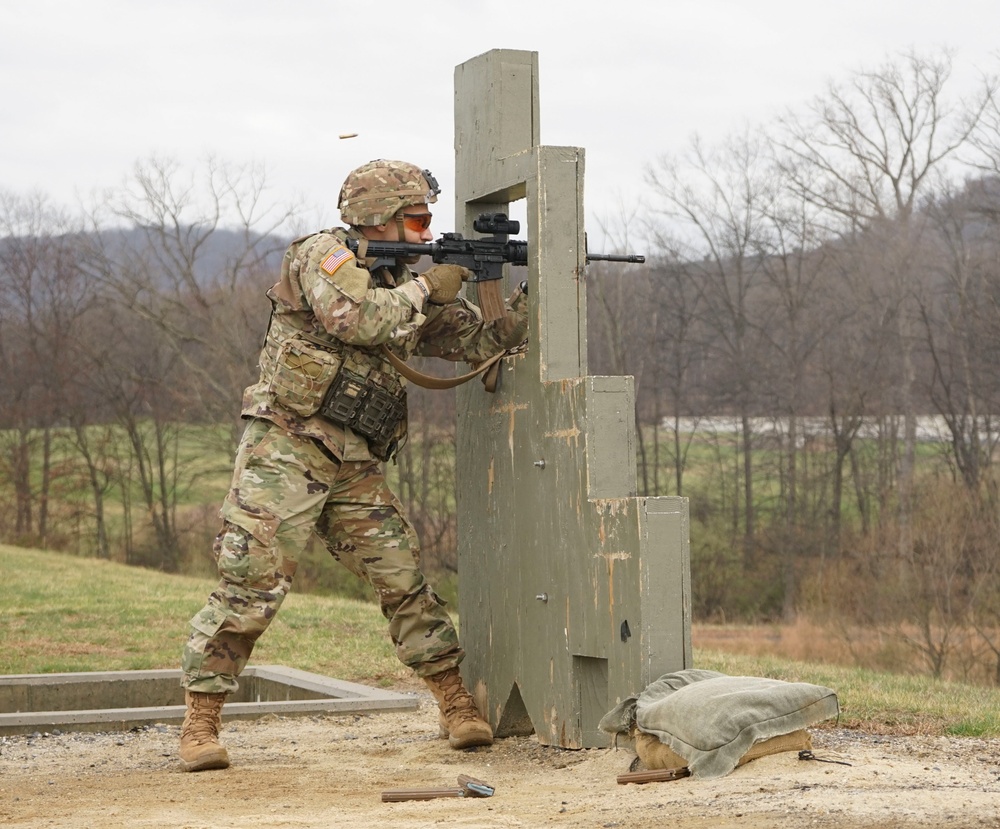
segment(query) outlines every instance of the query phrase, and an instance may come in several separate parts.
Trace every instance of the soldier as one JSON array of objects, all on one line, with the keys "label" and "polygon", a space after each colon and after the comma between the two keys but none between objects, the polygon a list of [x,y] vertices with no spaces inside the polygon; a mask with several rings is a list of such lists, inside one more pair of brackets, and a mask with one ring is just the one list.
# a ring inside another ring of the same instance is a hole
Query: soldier
[{"label": "soldier", "polygon": [[435,265],[418,277],[407,268],[415,259],[369,270],[372,260],[358,259],[343,242],[347,239],[424,243],[431,240],[429,205],[437,201],[438,185],[432,174],[404,161],[375,160],[349,173],[341,190],[338,205],[347,228],[328,229],[293,241],[283,257],[280,280],[268,291],[273,310],[259,362],[260,380],[245,391],[241,411],[247,422],[237,455],[231,486],[220,512],[224,524],[213,545],[221,579],[204,608],[191,619],[191,632],[182,656],[187,710],[180,741],[181,765],[189,771],[229,767],[228,753],[218,740],[224,700],[234,689],[256,641],[274,617],[290,589],[300,552],[314,531],[337,561],[372,584],[400,660],[424,679],[439,704],[441,725],[454,749],[492,744],[493,734],[463,684],[458,667],[464,655],[448,613],[419,568],[419,540],[383,475],[381,463],[394,456],[407,432],[405,381],[385,357],[384,345],[403,360],[415,353],[477,363],[524,341],[527,331],[526,302],[519,296],[500,319],[485,324],[478,308],[457,295],[469,271],[457,265]]}]

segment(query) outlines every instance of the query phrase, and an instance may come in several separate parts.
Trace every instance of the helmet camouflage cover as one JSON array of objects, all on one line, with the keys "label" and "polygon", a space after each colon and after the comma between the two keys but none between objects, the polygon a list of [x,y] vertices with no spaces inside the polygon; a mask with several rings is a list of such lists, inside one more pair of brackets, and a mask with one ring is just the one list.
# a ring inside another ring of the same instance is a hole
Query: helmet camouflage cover
[{"label": "helmet camouflage cover", "polygon": [[408,162],[378,159],[357,168],[348,175],[341,189],[338,203],[343,223],[353,226],[373,226],[386,224],[398,210],[409,205],[435,203],[440,190],[434,175]]}]

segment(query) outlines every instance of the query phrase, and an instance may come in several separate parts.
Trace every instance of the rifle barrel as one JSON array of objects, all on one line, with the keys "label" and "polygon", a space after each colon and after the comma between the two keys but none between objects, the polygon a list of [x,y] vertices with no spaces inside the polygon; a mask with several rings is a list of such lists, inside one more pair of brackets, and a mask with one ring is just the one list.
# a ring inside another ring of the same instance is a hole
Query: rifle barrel
[{"label": "rifle barrel", "polygon": [[597,261],[620,262],[641,264],[645,262],[645,255],[623,254],[595,254],[587,253],[587,261]]}]

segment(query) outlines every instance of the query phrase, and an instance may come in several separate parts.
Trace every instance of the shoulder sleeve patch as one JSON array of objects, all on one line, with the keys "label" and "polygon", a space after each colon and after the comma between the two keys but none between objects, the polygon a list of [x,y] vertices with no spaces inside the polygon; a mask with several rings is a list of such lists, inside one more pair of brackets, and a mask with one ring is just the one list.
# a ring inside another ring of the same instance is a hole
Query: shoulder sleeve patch
[{"label": "shoulder sleeve patch", "polygon": [[337,245],[330,251],[320,264],[321,269],[328,274],[332,275],[344,264],[354,259],[354,254],[346,247],[342,245]]}]

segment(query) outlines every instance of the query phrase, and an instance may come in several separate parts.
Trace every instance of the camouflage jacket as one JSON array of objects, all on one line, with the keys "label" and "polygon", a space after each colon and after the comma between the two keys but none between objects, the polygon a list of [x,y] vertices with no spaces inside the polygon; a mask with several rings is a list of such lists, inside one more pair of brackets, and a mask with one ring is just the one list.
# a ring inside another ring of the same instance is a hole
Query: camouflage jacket
[{"label": "camouflage jacket", "polygon": [[362,238],[354,230],[330,229],[294,241],[284,255],[280,279],[268,292],[273,311],[259,361],[260,378],[244,392],[242,416],[267,419],[290,432],[318,440],[339,459],[359,462],[393,454],[406,437],[405,413],[389,446],[370,447],[368,439],[318,413],[319,406],[337,376],[347,369],[405,400],[405,381],[380,352],[383,344],[404,360],[415,354],[477,364],[504,349],[519,345],[527,335],[527,302],[522,295],[499,320],[485,324],[478,308],[461,297],[444,306],[427,305],[421,310],[410,298],[415,292],[399,290],[415,276],[405,265],[395,273],[384,267],[372,273],[342,243],[347,237]]}]

